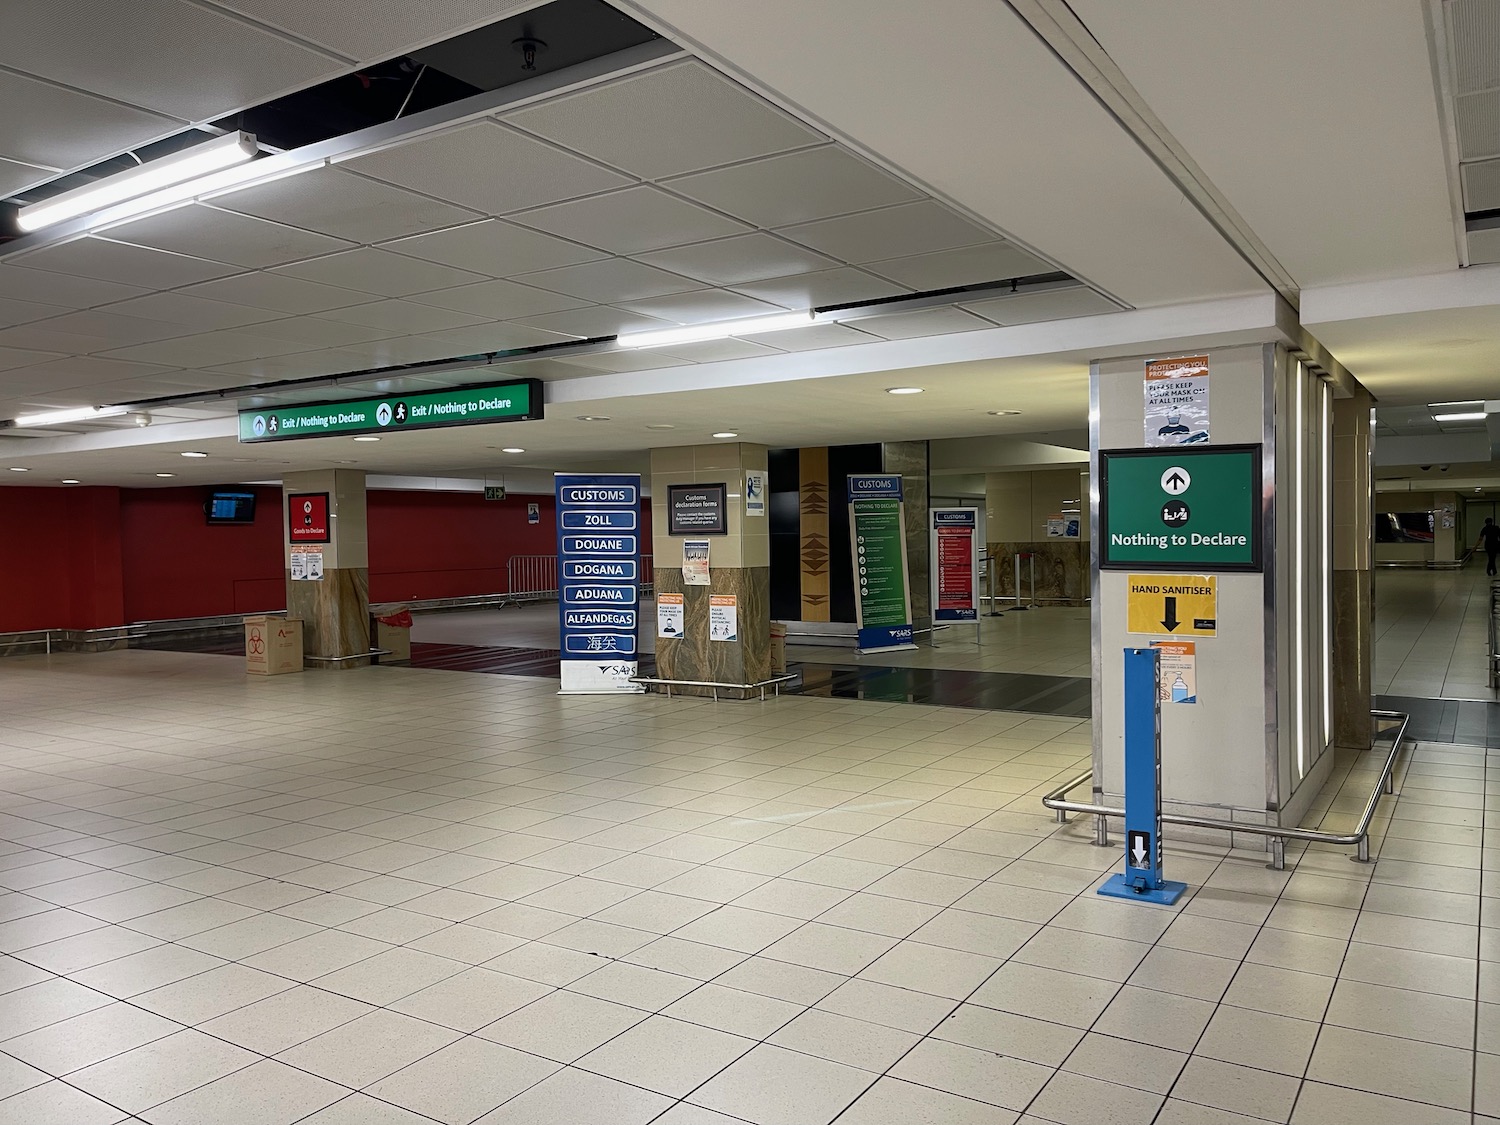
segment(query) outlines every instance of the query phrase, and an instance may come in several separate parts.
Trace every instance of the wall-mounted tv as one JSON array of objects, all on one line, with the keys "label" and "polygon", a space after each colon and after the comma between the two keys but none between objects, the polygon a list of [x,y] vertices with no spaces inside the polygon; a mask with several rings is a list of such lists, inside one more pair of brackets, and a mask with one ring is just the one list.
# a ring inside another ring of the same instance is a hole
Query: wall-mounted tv
[{"label": "wall-mounted tv", "polygon": [[205,504],[205,512],[208,525],[235,525],[250,524],[254,522],[256,507],[256,493],[248,490],[238,490],[220,489],[211,492]]}]

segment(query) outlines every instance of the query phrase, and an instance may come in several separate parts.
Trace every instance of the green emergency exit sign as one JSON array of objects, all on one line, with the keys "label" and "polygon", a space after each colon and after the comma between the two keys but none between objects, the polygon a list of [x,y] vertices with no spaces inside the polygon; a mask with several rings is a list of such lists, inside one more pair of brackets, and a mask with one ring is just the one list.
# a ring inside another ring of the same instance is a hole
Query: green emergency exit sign
[{"label": "green emergency exit sign", "polygon": [[1262,447],[1258,445],[1103,451],[1099,454],[1100,492],[1098,559],[1101,569],[1141,569],[1184,572],[1257,571],[1261,569],[1261,503]]},{"label": "green emergency exit sign", "polygon": [[296,404],[239,411],[239,442],[249,443],[329,436],[343,436],[540,419],[543,415],[542,384],[530,378],[501,384],[459,387],[424,393],[402,394],[310,404]]}]

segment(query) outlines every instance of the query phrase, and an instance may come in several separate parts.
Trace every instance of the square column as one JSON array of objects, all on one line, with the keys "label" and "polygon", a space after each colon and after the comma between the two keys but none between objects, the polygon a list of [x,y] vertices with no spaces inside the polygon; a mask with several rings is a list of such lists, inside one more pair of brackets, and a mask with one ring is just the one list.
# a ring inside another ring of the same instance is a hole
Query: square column
[{"label": "square column", "polygon": [[[283,481],[284,540],[288,617],[303,619],[305,655],[316,665],[325,657],[327,667],[338,669],[365,666],[369,659],[337,659],[367,654],[370,648],[368,554],[365,472],[356,470],[329,470],[287,474]],[[308,565],[321,554],[321,567]],[[294,561],[294,551],[304,557]]]},{"label": "square column", "polygon": [[1372,515],[1373,498],[1371,421],[1372,399],[1362,386],[1352,398],[1335,401],[1333,408],[1333,630],[1335,739],[1338,745],[1364,750],[1373,744],[1374,727],[1370,712],[1373,693],[1373,610]]},{"label": "square column", "polygon": [[[768,498],[764,492],[747,506],[746,473],[759,473],[763,488],[767,470],[767,447],[742,443],[719,443],[651,451],[654,588],[658,599],[681,596],[683,612],[681,636],[656,638],[657,675],[663,678],[741,684],[762,682],[770,676],[770,544]],[[727,534],[672,534],[670,489],[674,486],[724,484]],[[684,541],[709,542],[709,585],[688,584],[684,574]],[[723,599],[733,599],[735,635],[733,640],[717,639],[723,628],[711,634],[711,619],[717,600],[719,621],[730,604]],[[712,689],[673,688],[674,693],[709,695]],[[721,696],[750,698],[759,692],[720,692]],[[642,620],[640,628],[658,630],[657,619]]]}]

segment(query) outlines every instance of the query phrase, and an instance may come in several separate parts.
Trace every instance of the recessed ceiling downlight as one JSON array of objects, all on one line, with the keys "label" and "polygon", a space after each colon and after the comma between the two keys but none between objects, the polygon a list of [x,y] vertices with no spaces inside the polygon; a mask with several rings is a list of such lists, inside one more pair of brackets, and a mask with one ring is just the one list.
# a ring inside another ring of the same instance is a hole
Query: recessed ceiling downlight
[{"label": "recessed ceiling downlight", "polygon": [[894,387],[887,389],[886,393],[893,395],[910,395],[924,393],[924,388],[916,387]]},{"label": "recessed ceiling downlight", "polygon": [[29,468],[23,467],[10,467],[9,471],[22,473],[30,471]]},{"label": "recessed ceiling downlight", "polygon": [[517,447],[502,447],[501,452],[509,454],[521,454],[526,452],[525,448]]},{"label": "recessed ceiling downlight", "polygon": [[367,436],[358,436],[353,438],[354,441],[359,442],[376,442],[382,439],[378,436],[369,435]]},{"label": "recessed ceiling downlight", "polygon": [[1008,409],[1000,409],[987,411],[988,415],[1000,417],[1020,415],[1022,412],[1018,410]]},{"label": "recessed ceiling downlight", "polygon": [[611,420],[609,416],[597,415],[579,415],[576,420],[588,422],[607,422]]},{"label": "recessed ceiling downlight", "polygon": [[165,472],[159,472],[154,475],[158,478],[173,478],[176,474]]},{"label": "recessed ceiling downlight", "polygon": [[80,480],[72,478],[66,478],[60,482],[66,485],[72,485],[81,484]]},{"label": "recessed ceiling downlight", "polygon": [[739,436],[737,432],[725,431],[720,431],[712,434],[711,436],[716,439],[731,439]]},{"label": "recessed ceiling downlight", "polygon": [[197,451],[183,451],[180,455],[185,458],[206,458],[210,455],[206,453]]},{"label": "recessed ceiling downlight", "polygon": [[662,431],[675,429],[675,425],[668,423],[653,423],[651,424],[646,424],[645,429],[652,430]]}]

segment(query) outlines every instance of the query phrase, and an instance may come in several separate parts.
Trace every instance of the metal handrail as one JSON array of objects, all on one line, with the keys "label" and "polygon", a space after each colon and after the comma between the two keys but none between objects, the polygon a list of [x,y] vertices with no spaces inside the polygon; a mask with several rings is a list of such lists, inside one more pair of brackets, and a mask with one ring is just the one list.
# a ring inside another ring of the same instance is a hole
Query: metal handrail
[{"label": "metal handrail", "polygon": [[760,699],[764,702],[766,686],[772,686],[778,698],[781,684],[798,679],[797,673],[783,673],[771,677],[765,680],[752,683],[738,683],[640,676],[631,677],[631,682],[647,685],[657,685],[666,687],[665,695],[670,699],[672,686],[686,686],[711,688],[713,692],[713,699],[717,702],[719,689],[730,690],[750,690],[759,689]]},{"label": "metal handrail", "polygon": [[1488,686],[1492,689],[1500,688],[1500,581],[1491,581],[1490,588],[1488,627]]},{"label": "metal handrail", "polygon": [[[1394,792],[1393,769],[1406,736],[1409,714],[1394,711],[1372,710],[1370,715],[1377,720],[1399,721],[1399,726],[1376,783],[1353,833],[1339,834],[1304,828],[1275,826],[1165,813],[1161,815],[1162,823],[1264,836],[1272,839],[1273,867],[1277,870],[1285,870],[1284,842],[1288,839],[1344,846],[1357,845],[1357,862],[1370,862],[1368,835],[1381,795]],[[1042,805],[1058,813],[1058,823],[1066,823],[1068,812],[1095,815],[1095,845],[1108,846],[1107,817],[1125,817],[1125,810],[1106,806],[1064,800],[1067,793],[1092,779],[1094,773],[1091,769],[1041,797]]]}]

